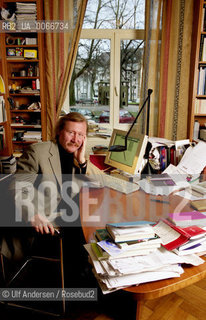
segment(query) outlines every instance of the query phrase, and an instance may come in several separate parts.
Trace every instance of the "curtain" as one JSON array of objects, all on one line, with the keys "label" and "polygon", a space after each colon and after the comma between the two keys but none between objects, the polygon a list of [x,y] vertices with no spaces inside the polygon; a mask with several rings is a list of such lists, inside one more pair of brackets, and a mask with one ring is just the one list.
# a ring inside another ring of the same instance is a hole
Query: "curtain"
[{"label": "curtain", "polygon": [[[146,99],[148,92],[148,88],[153,90],[151,97],[150,106],[149,129],[149,136],[156,136],[158,131],[158,106],[159,100],[160,66],[161,40],[162,16],[163,8],[163,4],[164,0],[146,0],[145,15],[145,46],[143,66],[143,73],[141,91],[141,103]],[[142,124],[142,131],[145,132],[146,117],[146,113],[145,111],[141,120]]]},{"label": "curtain", "polygon": [[45,33],[45,76],[46,88],[45,99],[47,118],[47,139],[51,139],[56,122],[56,121],[60,114],[68,89],[71,78],[77,52],[78,44],[84,16],[87,4],[87,0],[44,0],[44,19],[50,21],[61,22],[58,32]]},{"label": "curtain", "polygon": [[163,12],[163,17],[161,59],[160,93],[159,96],[159,113],[158,136],[174,140],[183,139],[187,138],[188,105],[189,85],[190,60],[192,32],[193,12],[194,0],[166,0]]}]

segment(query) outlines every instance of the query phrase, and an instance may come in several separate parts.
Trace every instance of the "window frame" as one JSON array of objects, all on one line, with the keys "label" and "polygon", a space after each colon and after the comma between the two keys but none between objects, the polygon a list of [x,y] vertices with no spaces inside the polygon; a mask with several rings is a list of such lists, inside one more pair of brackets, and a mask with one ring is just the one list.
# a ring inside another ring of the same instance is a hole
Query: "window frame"
[{"label": "window frame", "polygon": [[119,123],[120,91],[120,45],[122,40],[145,40],[145,30],[139,29],[135,30],[135,29],[126,30],[120,29],[82,29],[80,39],[106,39],[110,40],[110,53],[111,51],[110,58],[110,119],[109,123],[101,123],[101,126],[110,129],[115,129],[128,130],[131,124],[125,124]]}]

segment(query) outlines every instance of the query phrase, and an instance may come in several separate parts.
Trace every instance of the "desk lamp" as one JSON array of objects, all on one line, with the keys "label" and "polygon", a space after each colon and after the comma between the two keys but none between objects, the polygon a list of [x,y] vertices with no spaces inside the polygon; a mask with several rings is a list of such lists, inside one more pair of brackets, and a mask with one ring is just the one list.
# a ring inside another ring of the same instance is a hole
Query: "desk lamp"
[{"label": "desk lamp", "polygon": [[116,145],[110,146],[109,151],[114,152],[121,152],[127,150],[127,140],[130,133],[133,127],[141,113],[145,106],[148,100],[147,117],[147,122],[146,133],[148,136],[149,132],[149,123],[150,105],[150,95],[151,95],[153,91],[152,89],[148,89],[148,94],[142,106],[133,122],[130,128],[125,136],[125,144],[123,145]]}]

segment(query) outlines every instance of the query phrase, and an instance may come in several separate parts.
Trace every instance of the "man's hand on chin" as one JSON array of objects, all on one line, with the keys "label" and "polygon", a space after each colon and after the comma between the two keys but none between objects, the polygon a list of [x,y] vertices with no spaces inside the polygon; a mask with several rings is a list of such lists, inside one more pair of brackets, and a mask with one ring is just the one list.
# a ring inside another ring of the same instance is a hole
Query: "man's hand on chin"
[{"label": "man's hand on chin", "polygon": [[84,137],[84,140],[80,148],[74,152],[74,157],[75,157],[79,164],[81,164],[85,163],[86,159],[85,157],[86,149],[86,137]]},{"label": "man's hand on chin", "polygon": [[55,230],[52,224],[46,217],[41,215],[42,214],[35,214],[31,219],[31,224],[39,234],[39,231],[42,234],[46,233],[47,234],[52,233],[50,234],[54,235]]}]

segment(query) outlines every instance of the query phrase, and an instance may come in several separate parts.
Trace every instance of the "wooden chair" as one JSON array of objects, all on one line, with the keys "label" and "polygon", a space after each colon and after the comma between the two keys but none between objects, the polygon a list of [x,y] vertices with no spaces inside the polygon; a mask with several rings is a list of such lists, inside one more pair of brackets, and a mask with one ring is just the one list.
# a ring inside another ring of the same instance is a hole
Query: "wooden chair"
[{"label": "wooden chair", "polygon": [[[59,265],[60,277],[60,284],[62,291],[64,288],[64,277],[63,254],[63,236],[61,232],[59,233],[55,233],[55,236],[47,235],[37,235],[38,239],[42,237],[51,237],[55,241],[57,241],[58,251],[58,256],[50,256],[44,255],[42,253],[38,254],[38,250],[35,246],[35,238],[31,250],[31,254],[28,255],[21,264],[17,271],[13,274],[11,278],[8,279],[4,256],[1,253],[1,260],[0,262],[3,279],[3,285],[7,288],[12,288],[17,280],[21,277],[25,270],[27,266],[35,261],[50,262],[56,263]],[[50,312],[32,307],[25,306],[21,304],[11,301],[7,302],[2,302],[8,306],[13,306],[21,308],[27,309],[38,312],[55,316],[60,316],[65,314],[65,299],[63,296],[61,304],[63,306],[61,307],[62,311],[59,313],[54,312]]]}]

